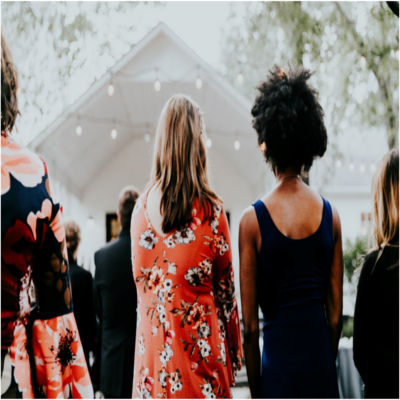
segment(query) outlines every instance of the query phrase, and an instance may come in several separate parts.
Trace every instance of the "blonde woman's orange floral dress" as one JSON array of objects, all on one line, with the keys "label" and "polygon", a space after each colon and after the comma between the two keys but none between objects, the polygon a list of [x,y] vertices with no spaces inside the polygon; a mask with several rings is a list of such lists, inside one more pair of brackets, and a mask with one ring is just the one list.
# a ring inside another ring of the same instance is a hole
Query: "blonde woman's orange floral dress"
[{"label": "blonde woman's orange floral dress", "polygon": [[[60,205],[54,202],[50,195],[46,165],[37,155],[2,134],[1,139],[1,235],[2,242],[1,267],[1,297],[2,363],[9,365],[5,361],[10,356],[11,364],[10,379],[6,388],[2,386],[2,392],[7,398],[7,390],[17,390],[21,393],[12,394],[26,398],[42,397],[54,398],[58,397],[89,398],[94,397],[87,366],[73,313],[64,228],[61,221],[61,212]],[[31,283],[36,296],[32,296]]]},{"label": "blonde woman's orange floral dress", "polygon": [[242,351],[239,315],[234,290],[234,281],[228,224],[222,204],[215,208],[212,218],[202,223],[203,214],[196,201],[193,207],[191,223],[181,230],[175,230],[167,235],[159,235],[152,226],[146,211],[147,193],[140,197],[133,212],[131,230],[133,271],[138,293],[137,328],[133,391],[133,397],[144,398],[231,398],[230,386],[234,384],[236,371],[241,368]]}]

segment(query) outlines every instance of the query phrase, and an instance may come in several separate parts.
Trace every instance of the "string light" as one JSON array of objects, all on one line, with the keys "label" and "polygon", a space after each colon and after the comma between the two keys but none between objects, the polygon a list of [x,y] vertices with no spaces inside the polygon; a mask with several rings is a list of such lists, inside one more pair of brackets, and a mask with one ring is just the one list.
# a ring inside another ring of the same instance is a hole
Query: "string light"
[{"label": "string light", "polygon": [[158,77],[158,68],[156,68],[155,71],[156,78],[154,82],[154,89],[157,93],[158,92],[161,90],[161,83]]},{"label": "string light", "polygon": [[237,81],[239,85],[242,85],[244,80],[244,78],[242,72],[239,72],[237,76]]},{"label": "string light", "polygon": [[108,86],[107,91],[107,92],[110,97],[113,96],[114,92],[114,86],[112,81],[111,80]]},{"label": "string light", "polygon": [[237,151],[239,151],[241,146],[240,141],[237,139],[235,139],[234,144],[234,149]]},{"label": "string light", "polygon": [[363,164],[361,164],[359,168],[360,172],[363,173],[365,172],[365,165]]},{"label": "string light", "polygon": [[209,138],[207,138],[206,141],[206,148],[209,149],[212,147],[212,140]]},{"label": "string light", "polygon": [[77,136],[81,136],[83,131],[82,127],[79,123],[76,127],[75,132]]},{"label": "string light", "polygon": [[336,167],[339,168],[342,166],[341,160],[336,160]]},{"label": "string light", "polygon": [[150,135],[151,134],[147,133],[144,135],[144,139],[146,143],[149,143],[150,141]]},{"label": "string light", "polygon": [[354,164],[351,162],[349,165],[349,170],[352,171],[354,170]]},{"label": "string light", "polygon": [[198,76],[196,80],[196,83],[195,84],[197,89],[200,90],[202,87],[202,81],[200,77]]},{"label": "string light", "polygon": [[111,138],[114,140],[117,138],[118,133],[116,129],[114,128],[113,128],[110,133]]},{"label": "string light", "polygon": [[161,90],[161,83],[159,79],[156,79],[154,83],[154,89],[157,93],[158,92]]}]

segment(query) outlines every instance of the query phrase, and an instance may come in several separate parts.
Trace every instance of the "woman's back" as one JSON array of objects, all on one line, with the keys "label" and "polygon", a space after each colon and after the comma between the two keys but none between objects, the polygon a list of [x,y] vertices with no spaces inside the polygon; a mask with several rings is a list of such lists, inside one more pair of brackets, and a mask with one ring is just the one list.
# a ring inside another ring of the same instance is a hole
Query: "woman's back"
[{"label": "woman's back", "polygon": [[258,283],[259,303],[264,314],[263,331],[264,338],[262,394],[266,397],[338,397],[333,351],[326,320],[325,307],[334,247],[332,212],[329,202],[316,195],[299,181],[290,185],[283,185],[266,197],[265,202],[260,200],[253,205],[256,213],[261,239],[258,263]]},{"label": "woman's back", "polygon": [[325,302],[325,297],[332,259],[333,245],[332,211],[329,203],[299,181],[290,186],[282,185],[275,190],[263,201],[259,201],[254,204],[261,235],[259,267],[260,282],[267,282],[269,290],[260,293],[267,294],[267,301],[260,300],[264,314],[269,315],[278,309],[312,301]]},{"label": "woman's back", "polygon": [[[240,365],[240,325],[234,291],[229,234],[226,217],[221,205],[215,208],[211,218],[204,220],[202,210],[197,200],[193,206],[192,221],[182,229],[176,229],[166,234],[156,231],[149,214],[147,193],[138,200],[133,214],[131,231],[133,270],[138,296],[137,342],[135,354],[135,375],[133,397],[157,396],[190,398],[207,396],[229,397],[235,371]],[[153,202],[151,214],[156,213],[158,208]]]}]

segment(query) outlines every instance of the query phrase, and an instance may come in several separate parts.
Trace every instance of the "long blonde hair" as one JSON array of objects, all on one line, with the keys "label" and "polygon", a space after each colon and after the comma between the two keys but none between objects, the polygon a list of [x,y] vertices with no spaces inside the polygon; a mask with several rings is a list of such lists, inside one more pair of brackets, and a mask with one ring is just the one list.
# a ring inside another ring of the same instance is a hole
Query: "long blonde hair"
[{"label": "long blonde hair", "polygon": [[375,174],[373,182],[374,219],[374,237],[377,245],[380,247],[390,244],[399,232],[399,153],[397,149],[393,149],[383,158]]},{"label": "long blonde hair", "polygon": [[216,195],[211,189],[208,182],[205,147],[202,136],[204,124],[199,106],[191,99],[184,95],[178,94],[171,97],[164,106],[158,122],[153,160],[152,185],[158,184],[162,193],[160,205],[160,211],[163,218],[162,226],[163,232],[169,232],[174,229],[181,229],[192,220],[192,210],[194,199],[198,199],[201,207],[204,211],[204,219],[211,218],[212,210],[218,199]]}]

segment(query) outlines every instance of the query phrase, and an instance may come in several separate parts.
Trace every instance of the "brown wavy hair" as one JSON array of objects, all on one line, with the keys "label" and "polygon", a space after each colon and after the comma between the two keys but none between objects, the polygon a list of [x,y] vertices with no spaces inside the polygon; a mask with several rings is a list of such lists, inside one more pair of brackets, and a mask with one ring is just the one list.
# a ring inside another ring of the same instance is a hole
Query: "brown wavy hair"
[{"label": "brown wavy hair", "polygon": [[374,236],[376,243],[379,247],[392,244],[393,239],[399,234],[399,150],[393,149],[383,158],[375,174],[373,182],[374,222]]},{"label": "brown wavy hair", "polygon": [[162,194],[160,205],[160,212],[163,218],[162,228],[165,233],[182,228],[192,220],[192,209],[195,198],[199,200],[200,206],[204,211],[204,221],[212,216],[213,206],[217,204],[218,198],[209,185],[207,173],[206,153],[202,135],[204,127],[203,117],[199,107],[193,100],[184,95],[179,94],[171,97],[164,106],[158,122],[153,160],[152,180],[151,185],[159,185]]},{"label": "brown wavy hair", "polygon": [[18,84],[18,76],[16,68],[13,62],[11,54],[6,44],[4,37],[2,32],[1,37],[1,135],[7,135],[11,133],[14,127],[16,118],[20,114],[18,106],[17,96]]}]

